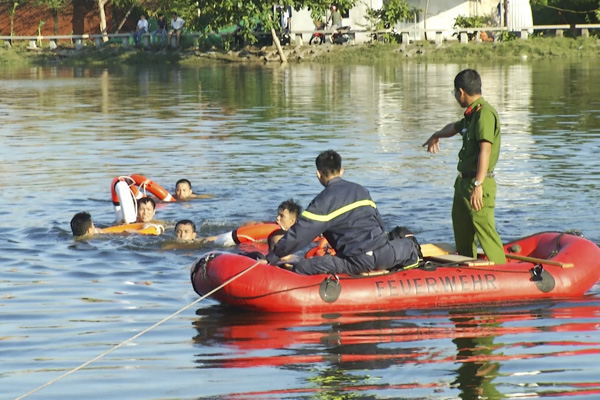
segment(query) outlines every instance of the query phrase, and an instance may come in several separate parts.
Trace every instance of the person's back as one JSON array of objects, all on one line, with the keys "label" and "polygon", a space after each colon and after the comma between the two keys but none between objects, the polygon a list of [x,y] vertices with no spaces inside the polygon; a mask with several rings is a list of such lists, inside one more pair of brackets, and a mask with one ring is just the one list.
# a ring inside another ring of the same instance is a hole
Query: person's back
[{"label": "person's back", "polygon": [[93,222],[90,214],[86,212],[79,212],[73,216],[70,222],[70,226],[72,231],[73,237],[77,238],[96,233],[96,229]]},{"label": "person's back", "polygon": [[[305,229],[305,225],[312,225],[313,220],[319,221],[322,234],[341,257],[353,256],[383,246],[387,240],[387,236],[375,204],[372,200],[369,191],[361,185],[337,177],[330,180],[325,188],[311,203],[297,223],[297,231]],[[339,215],[335,215],[338,210],[347,210]],[[311,237],[318,237],[319,232]]]},{"label": "person's back", "polygon": [[332,10],[330,18],[332,24],[332,28],[338,28],[342,26],[342,17],[340,11],[334,6],[332,6]]},{"label": "person's back", "polygon": [[379,213],[367,189],[358,184],[341,179],[344,171],[341,165],[341,156],[332,149],[319,154],[316,161],[318,179],[325,188],[320,194],[316,196],[298,220],[267,256],[267,260],[273,264],[283,257],[292,254],[306,246],[316,237],[322,234],[336,252],[336,256],[328,255],[301,260],[294,267],[294,271],[302,274],[339,273],[357,274],[375,269],[386,269],[395,266],[414,266],[418,261],[418,251],[414,242],[404,239],[389,241]]}]

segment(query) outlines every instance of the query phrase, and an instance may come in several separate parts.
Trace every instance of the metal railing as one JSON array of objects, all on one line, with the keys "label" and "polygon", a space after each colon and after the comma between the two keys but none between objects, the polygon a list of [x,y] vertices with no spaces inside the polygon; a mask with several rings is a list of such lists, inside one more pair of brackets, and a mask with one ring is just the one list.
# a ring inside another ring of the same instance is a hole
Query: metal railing
[{"label": "metal railing", "polygon": [[[460,43],[467,43],[470,35],[477,43],[482,41],[481,32],[499,32],[508,31],[507,27],[480,27],[478,28],[460,28],[452,29],[440,28],[420,29],[416,28],[406,29],[390,29],[373,31],[365,29],[351,29],[342,31],[349,37],[348,44],[356,44],[356,34],[369,35],[380,38],[385,34],[395,34],[400,36],[402,44],[408,44],[412,41],[411,36],[423,36],[429,33],[435,33],[435,44],[441,44],[444,39],[444,34],[457,36]],[[72,42],[77,50],[83,48],[86,40],[94,41],[96,49],[102,47],[105,41],[109,39],[119,39],[123,47],[128,48],[134,33],[113,33],[107,34],[54,35],[26,36],[0,36],[0,40],[3,40],[8,47],[15,41],[25,40],[29,42],[29,48],[36,49],[40,43],[48,41],[50,48],[56,48],[58,40],[68,40]],[[590,29],[600,29],[600,24],[578,24],[570,25],[565,24],[561,25],[541,25],[525,27],[516,30],[522,39],[527,39],[532,32],[539,31],[554,31],[555,36],[562,37],[567,30],[577,31],[583,37],[589,37]],[[299,30],[289,32],[293,42],[298,46],[304,45],[304,35],[312,35],[319,32],[328,40],[338,30],[324,29],[322,30]],[[141,46],[150,47],[151,34],[147,33],[142,35]],[[205,35],[200,33],[182,33],[182,36],[192,37],[193,41]],[[172,35],[170,46],[177,47],[175,35]],[[226,36],[232,34],[223,34],[219,36]]]}]

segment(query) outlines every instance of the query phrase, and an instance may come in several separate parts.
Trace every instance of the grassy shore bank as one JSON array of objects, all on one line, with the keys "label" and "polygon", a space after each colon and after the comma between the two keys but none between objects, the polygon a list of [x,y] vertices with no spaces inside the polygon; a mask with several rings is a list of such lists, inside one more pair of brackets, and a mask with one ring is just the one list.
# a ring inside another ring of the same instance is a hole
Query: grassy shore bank
[{"label": "grassy shore bank", "polygon": [[[516,39],[511,41],[461,44],[457,42],[449,41],[439,46],[426,41],[416,42],[409,45],[376,43],[353,46],[345,45],[329,45],[294,47],[285,47],[285,53],[289,63],[308,62],[331,63],[354,63],[367,64],[419,60],[432,62],[482,60],[489,61],[555,58],[587,58],[600,57],[600,40],[596,38],[554,38],[534,37],[527,40]],[[60,47],[55,50],[45,49],[29,50],[24,47],[0,48],[0,65],[57,65],[91,67],[109,66],[117,64],[140,65],[161,63],[168,64],[202,65],[208,63],[231,63],[235,62],[254,63],[279,63],[279,57],[274,47],[259,48],[247,48],[237,51],[225,51],[217,49],[202,51],[194,48],[180,49],[153,48],[147,49],[134,48],[124,49],[118,44],[98,49],[90,46],[78,51],[68,47]]]}]

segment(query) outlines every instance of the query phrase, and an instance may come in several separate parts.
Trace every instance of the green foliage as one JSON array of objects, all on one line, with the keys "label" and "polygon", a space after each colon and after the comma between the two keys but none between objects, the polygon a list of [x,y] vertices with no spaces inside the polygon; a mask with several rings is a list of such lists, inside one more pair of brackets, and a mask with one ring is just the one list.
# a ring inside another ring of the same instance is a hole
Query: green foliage
[{"label": "green foliage", "polygon": [[71,0],[38,0],[35,2],[39,5],[45,6],[49,9],[55,11],[61,11],[68,6],[71,2]]},{"label": "green foliage", "polygon": [[[39,20],[37,30],[38,36],[41,36],[41,30],[43,25],[45,25],[45,20]],[[41,46],[41,41],[42,40],[38,39],[38,46]]]},{"label": "green foliage", "polygon": [[367,8],[367,19],[376,30],[390,29],[397,23],[401,21],[405,21],[412,17],[417,10],[407,4],[405,0],[389,0],[383,2],[383,7],[379,9]]},{"label": "green foliage", "polygon": [[490,22],[489,17],[477,16],[471,17],[467,17],[462,15],[458,15],[455,19],[454,24],[454,28],[477,28],[487,26]]},{"label": "green foliage", "polygon": [[[223,28],[239,25],[238,34],[243,40],[253,42],[257,41],[253,31],[259,30],[266,32],[270,32],[272,28],[278,29],[278,21],[273,12],[273,7],[277,2],[266,2],[262,0],[199,0],[197,4],[200,17],[192,19],[194,28],[206,33],[218,31]],[[315,19],[322,18],[332,3],[328,0],[283,0],[278,3],[284,6],[291,6],[295,10],[308,8]],[[346,10],[352,8],[358,0],[338,0],[337,5],[339,10]]]},{"label": "green foliage", "polygon": [[[490,16],[479,16],[467,17],[462,15],[458,15],[454,21],[454,29],[467,28],[479,28],[489,26],[491,22]],[[468,33],[469,40],[472,40],[475,34],[476,33]],[[458,33],[454,33],[454,37],[458,35]]]},{"label": "green foliage", "polygon": [[534,22],[534,24],[539,25],[567,24],[588,23],[597,24],[600,20],[600,0],[530,0]]},{"label": "green foliage", "polygon": [[499,34],[500,36],[498,40],[503,42],[512,41],[516,39],[519,34],[515,32],[509,32],[505,30],[506,31],[500,31]]},{"label": "green foliage", "polygon": [[314,20],[320,20],[327,16],[328,11],[329,11],[332,4],[337,4],[338,10],[342,11],[349,10],[354,7],[357,2],[356,0],[342,0],[331,2],[333,1],[321,1],[318,0],[314,1],[292,1],[293,5],[296,10],[307,7],[311,12],[311,18]]},{"label": "green foliage", "polygon": [[16,9],[22,4],[17,1],[13,0],[8,0],[10,1],[1,1],[6,4],[5,5],[10,18],[10,35],[14,37],[14,19],[16,11]]}]

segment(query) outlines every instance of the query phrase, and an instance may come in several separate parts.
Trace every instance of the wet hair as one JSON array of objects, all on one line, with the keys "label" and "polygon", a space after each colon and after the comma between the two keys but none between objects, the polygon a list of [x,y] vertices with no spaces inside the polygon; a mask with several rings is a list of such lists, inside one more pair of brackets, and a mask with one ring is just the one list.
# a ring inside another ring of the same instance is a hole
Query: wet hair
[{"label": "wet hair", "polygon": [[293,200],[293,198],[283,201],[278,207],[278,212],[285,210],[287,210],[297,218],[301,214],[302,210],[302,208],[298,203]]},{"label": "wet hair", "polygon": [[177,222],[175,226],[175,231],[176,231],[178,226],[181,225],[190,225],[192,228],[194,233],[195,231],[196,233],[196,227],[194,222],[188,219],[184,219]]},{"label": "wet hair", "polygon": [[188,184],[187,185],[191,188],[189,189],[192,189],[192,185],[190,181],[187,179],[183,178],[181,179],[180,179],[176,182],[176,186],[182,183]]},{"label": "wet hair", "polygon": [[75,214],[71,220],[70,224],[72,231],[74,237],[82,236],[86,234],[91,227],[93,223],[92,218],[90,214],[86,212],[80,212]]},{"label": "wet hair", "polygon": [[316,167],[319,172],[326,177],[330,177],[339,173],[342,167],[342,160],[340,155],[336,152],[332,150],[328,150],[319,154],[316,159]]},{"label": "wet hair", "polygon": [[285,230],[281,229],[277,229],[270,234],[269,235],[267,239],[267,242],[270,253],[271,252],[273,251],[275,246],[280,239],[287,233]]},{"label": "wet hair", "polygon": [[455,89],[462,89],[469,95],[476,95],[481,94],[481,88],[482,84],[480,75],[476,70],[470,69],[465,69],[457,74],[454,80],[454,85]]},{"label": "wet hair", "polygon": [[153,207],[153,209],[156,209],[156,204],[154,200],[150,197],[144,197],[138,200],[138,208],[140,204],[151,203]]}]

